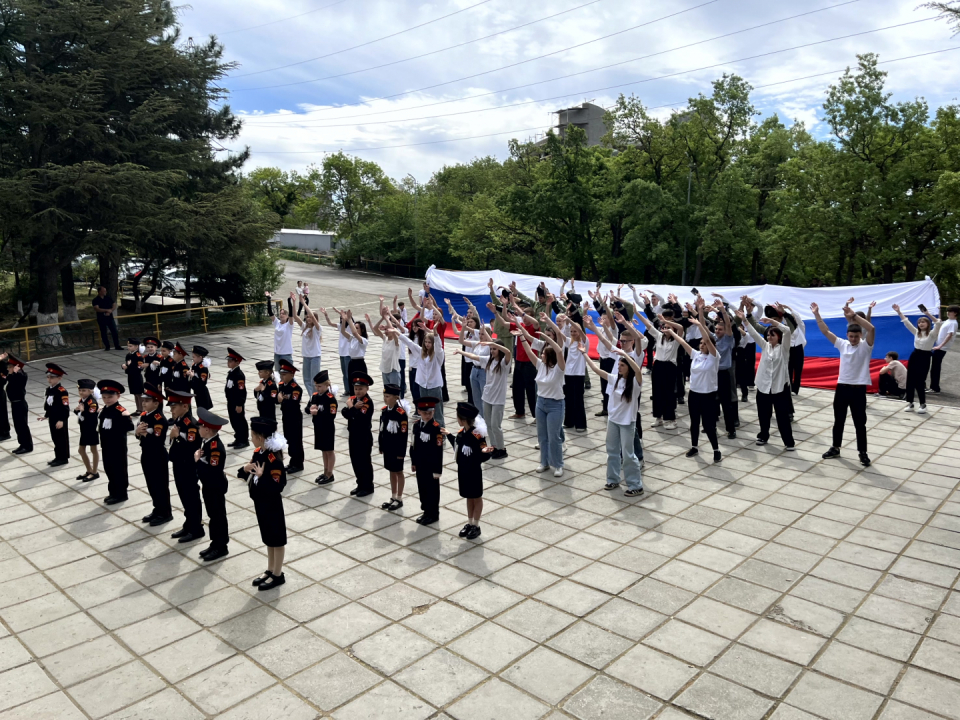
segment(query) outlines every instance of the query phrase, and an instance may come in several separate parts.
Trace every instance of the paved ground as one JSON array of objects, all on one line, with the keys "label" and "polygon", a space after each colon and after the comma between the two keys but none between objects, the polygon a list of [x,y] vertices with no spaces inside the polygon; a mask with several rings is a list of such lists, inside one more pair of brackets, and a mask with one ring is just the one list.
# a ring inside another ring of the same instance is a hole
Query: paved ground
[{"label": "paved ground", "polygon": [[[605,459],[596,385],[590,393],[590,433],[568,437],[565,477],[538,475],[533,424],[508,423],[509,460],[487,463],[482,543],[456,537],[465,519],[449,450],[440,529],[414,524],[419,508],[413,496],[398,514],[384,513],[386,473],[377,471],[378,492],[366,502],[348,498],[352,481],[341,420],[335,484],[315,486],[319,452],[307,449],[307,472],[287,485],[285,503],[290,537],[285,587],[260,594],[249,584],[266,563],[244,482],[232,479],[228,499],[232,554],[211,566],[168,536],[176,528],[150,529],[138,521],[150,509],[135,446],[131,444],[131,500],[105,509],[105,478],[87,486],[75,481],[80,461],[50,473],[46,424],[34,423],[37,452],[20,458],[0,451],[0,695],[0,720],[56,718],[285,718],[515,720],[687,718],[809,720],[960,718],[960,524],[958,410],[941,406],[925,417],[903,413],[901,403],[872,399],[868,408],[873,466],[863,471],[848,445],[841,460],[821,462],[831,423],[830,393],[805,391],[797,405],[798,453],[754,446],[755,405],[744,405],[740,440],[723,440],[723,464],[686,458],[686,415],[679,432],[645,431],[647,496],[639,501],[603,489]],[[205,335],[202,342],[214,351],[214,400],[222,411],[223,349],[228,343],[252,359],[271,355],[271,332],[267,328]],[[118,354],[95,352],[64,359],[71,378],[117,376]],[[41,408],[42,368],[30,367],[31,408]],[[326,334],[324,367],[334,368],[335,337]],[[228,478],[246,458],[234,454],[228,464]]]}]

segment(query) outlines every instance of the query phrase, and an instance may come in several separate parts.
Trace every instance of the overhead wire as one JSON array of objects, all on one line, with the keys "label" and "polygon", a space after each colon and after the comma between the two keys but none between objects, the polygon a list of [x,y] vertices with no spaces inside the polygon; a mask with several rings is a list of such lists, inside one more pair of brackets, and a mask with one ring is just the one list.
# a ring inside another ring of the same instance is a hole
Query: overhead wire
[{"label": "overhead wire", "polygon": [[[291,154],[328,154],[338,152],[365,152],[390,149],[395,149],[473,140],[525,132],[542,129],[542,125],[534,128],[526,128],[503,131],[488,134],[402,144],[370,147],[302,150],[294,151],[251,150],[252,154],[268,155]],[[841,68],[784,80],[753,86],[754,89],[761,89],[845,72],[845,68]],[[876,64],[883,65],[960,50],[960,46],[953,47],[880,61]],[[647,107],[648,110],[661,109],[681,105],[689,101],[685,99],[677,102]],[[240,152],[230,148],[222,149],[231,152]]]},{"label": "overhead wire", "polygon": [[389,34],[349,47],[319,56],[296,62],[243,74],[231,76],[232,80],[266,73],[298,66],[337,55],[371,45],[432,24],[449,18],[489,3],[494,0],[482,0],[468,6],[447,14]]},{"label": "overhead wire", "polygon": [[[862,1],[863,0],[847,0],[841,3],[779,19],[672,48],[587,70],[507,88],[405,108],[331,118],[333,120],[343,120],[355,118],[363,118],[470,100],[504,93],[557,81],[612,68],[700,45],[776,24]],[[350,127],[364,125],[376,125],[452,116],[495,109],[514,107],[566,97],[571,94],[487,108],[411,118],[364,123],[324,124],[300,124],[294,125],[288,121],[250,122],[251,125],[308,128]],[[593,89],[581,92],[592,93]],[[255,117],[250,121],[259,119]]]},{"label": "overhead wire", "polygon": [[296,19],[348,2],[350,0],[340,0],[321,7],[292,16],[286,17],[256,25],[227,31],[219,33],[219,36],[223,36],[261,28],[284,22],[289,20]]}]

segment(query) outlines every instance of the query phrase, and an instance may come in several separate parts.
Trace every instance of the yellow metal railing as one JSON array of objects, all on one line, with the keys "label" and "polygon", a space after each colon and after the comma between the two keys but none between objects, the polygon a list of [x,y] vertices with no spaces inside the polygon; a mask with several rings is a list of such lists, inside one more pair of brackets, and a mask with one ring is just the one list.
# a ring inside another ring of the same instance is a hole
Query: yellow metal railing
[{"label": "yellow metal railing", "polygon": [[[157,338],[162,338],[162,324],[159,316],[182,315],[188,312],[200,312],[204,333],[209,332],[208,317],[208,310],[219,311],[234,308],[243,308],[244,325],[248,327],[250,323],[248,306],[260,306],[263,302],[247,302],[225,305],[204,306],[119,316],[113,319],[127,321],[140,318],[152,318],[154,327],[154,333]],[[25,346],[25,359],[29,362],[31,358],[30,343],[30,332],[46,328],[66,326],[76,327],[91,324],[96,325],[98,321],[94,318],[74,321],[63,321],[52,323],[5,329],[0,329],[0,338],[9,333],[22,333]],[[277,306],[277,314],[282,304],[281,301],[273,301]]]}]

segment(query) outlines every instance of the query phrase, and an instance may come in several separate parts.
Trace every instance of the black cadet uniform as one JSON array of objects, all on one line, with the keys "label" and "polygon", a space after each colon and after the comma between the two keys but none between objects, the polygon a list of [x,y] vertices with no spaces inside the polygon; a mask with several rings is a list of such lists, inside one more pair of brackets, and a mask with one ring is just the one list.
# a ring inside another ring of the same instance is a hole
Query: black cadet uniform
[{"label": "black cadet uniform", "polygon": [[[44,416],[47,418],[51,436],[55,451],[55,459],[48,464],[55,466],[67,464],[69,457],[69,417],[70,413],[69,394],[60,381],[56,386],[48,386],[45,395]],[[48,377],[62,378],[65,373],[57,364],[47,363],[47,373]],[[60,429],[56,427],[57,423],[61,424]]]},{"label": "black cadet uniform", "polygon": [[[354,404],[351,408],[348,403],[340,412],[348,420],[348,445],[351,462],[357,482],[357,487],[349,494],[360,497],[374,493],[374,472],[371,457],[373,443],[372,424],[374,409],[373,402],[369,394],[361,399],[354,395],[349,399]],[[360,372],[352,375],[353,384],[365,384],[368,388],[374,383],[368,374]]]},{"label": "black cadet uniform", "polygon": [[[314,429],[314,449],[325,451],[333,451],[335,447],[335,420],[338,408],[338,400],[330,388],[325,393],[313,393],[305,408],[305,414],[312,415]],[[318,409],[316,415],[311,414],[311,409],[315,405]]]},{"label": "black cadet uniform", "polygon": [[[143,372],[144,382],[152,384],[157,388],[162,390],[163,384],[163,379],[161,373],[160,363],[162,357],[157,350],[161,342],[155,337],[145,337],[142,342],[145,347],[145,351],[142,356],[143,364]],[[152,345],[153,354],[147,354]],[[154,368],[152,366],[155,361],[158,367]]]},{"label": "black cadet uniform", "polygon": [[25,396],[25,388],[27,380],[27,375],[21,361],[10,356],[7,363],[12,366],[7,378],[7,395],[10,402],[11,414],[17,438],[18,446],[13,454],[24,454],[33,451],[33,442],[28,419],[28,408]]},{"label": "black cadet uniform", "polygon": [[147,426],[146,434],[139,437],[141,452],[140,460],[148,491],[153,502],[153,511],[142,519],[153,527],[173,520],[170,501],[168,455],[166,444],[168,422],[162,411],[163,394],[154,385],[147,385],[144,389],[144,396],[157,400],[161,404],[152,412],[142,412],[138,422]]},{"label": "black cadet uniform", "polygon": [[[245,375],[239,365],[229,370],[226,377],[225,394],[229,420],[234,433],[234,441],[229,447],[242,448],[249,445],[249,429],[245,413],[245,404],[247,395]],[[228,347],[228,359],[232,359],[238,362],[242,362],[244,358]]]},{"label": "black cadet uniform", "polygon": [[10,426],[6,393],[6,389],[8,374],[8,365],[6,360],[0,361],[0,441],[10,440]]},{"label": "black cadet uniform", "polygon": [[[77,416],[80,432],[79,446],[99,446],[98,421],[99,403],[92,393],[88,397],[79,401],[79,409],[73,410]],[[80,380],[77,388],[93,389],[94,385],[92,381]]]},{"label": "black cadet uniform", "polygon": [[[169,424],[178,431],[171,444],[169,458],[172,464],[175,485],[184,511],[185,519],[181,530],[171,536],[183,543],[205,537],[202,521],[202,504],[194,454],[201,446],[201,439],[196,421],[191,417],[189,411],[177,420],[170,419]],[[168,396],[169,404],[190,404],[192,394],[171,392]]]},{"label": "black cadet uniform", "polygon": [[[412,468],[415,472],[423,515],[416,522],[423,524],[430,524],[439,518],[440,487],[440,476],[443,470],[444,443],[440,425],[434,418],[427,422],[418,419],[413,428],[413,442],[410,453]],[[433,407],[430,401],[435,399],[420,397],[417,402],[417,407]]]},{"label": "black cadet uniform", "polygon": [[[102,452],[103,467],[108,479],[108,505],[128,499],[128,467],[127,434],[134,429],[133,422],[122,405],[116,403],[112,405],[105,405],[99,416],[99,429]],[[97,384],[102,393],[113,392],[121,395],[124,391],[123,385],[107,380],[102,380]]]},{"label": "black cadet uniform", "polygon": [[172,356],[172,351],[175,346],[171,341],[164,341],[162,347],[170,352],[165,356],[160,355],[160,370],[165,392],[169,393],[169,390],[172,389],[171,383],[173,378],[172,374],[175,363]]},{"label": "black cadet uniform", "polygon": [[[399,401],[391,408],[385,405],[381,411],[378,438],[379,451],[383,456],[384,468],[391,472],[403,472],[408,440],[408,427],[409,417]],[[398,394],[399,388],[396,388]]]},{"label": "black cadet uniform", "polygon": [[[178,361],[173,359],[171,354],[172,367],[169,374],[171,378],[166,381],[168,390],[176,390],[184,392],[191,392],[190,381],[187,375],[189,368],[186,362],[182,359]],[[175,347],[176,351],[185,357],[187,353],[178,342]]]},{"label": "black cadet uniform", "polygon": [[196,398],[197,407],[202,407],[209,410],[213,407],[212,399],[207,384],[210,375],[206,357],[208,354],[207,350],[201,346],[194,346],[193,353],[199,355],[204,359],[199,363],[194,363],[191,368],[193,375],[190,379],[190,388]]},{"label": "black cadet uniform", "polygon": [[254,465],[264,464],[263,475],[257,477],[240,469],[238,476],[248,481],[248,487],[251,499],[253,500],[262,542],[268,547],[281,547],[287,544],[284,510],[282,500],[282,493],[287,481],[287,477],[282,454],[279,450],[273,451],[264,447],[256,449],[251,460]]},{"label": "black cadet uniform", "polygon": [[[130,393],[135,396],[139,396],[143,393],[144,385],[143,371],[144,361],[143,355],[138,350],[132,353],[127,353],[125,358],[127,381],[127,387]],[[135,338],[129,338],[129,344],[139,344],[139,340]]]},{"label": "black cadet uniform", "polygon": [[[303,389],[292,377],[288,382],[279,384],[278,401],[281,411],[283,434],[288,443],[289,464],[286,469],[287,473],[301,472],[304,467],[303,420],[300,408]],[[298,369],[285,360],[281,360],[281,372],[294,373]],[[279,399],[280,395],[284,397],[283,401]]]},{"label": "black cadet uniform", "polygon": [[458,481],[460,496],[469,499],[476,499],[482,497],[483,490],[482,475],[482,464],[491,458],[491,453],[481,452],[487,446],[484,436],[474,429],[461,428],[457,435],[447,435],[455,450],[458,469]]},{"label": "black cadet uniform", "polygon": [[[196,463],[197,476],[201,484],[204,504],[206,505],[211,543],[209,547],[200,553],[204,560],[211,562],[227,555],[229,538],[225,497],[228,487],[228,483],[224,470],[227,459],[226,447],[219,435],[202,441],[201,454],[200,458]],[[199,423],[217,430],[228,421],[201,407],[198,411]]]},{"label": "black cadet uniform", "polygon": [[[257,387],[262,384],[263,389],[255,392],[255,396],[257,403],[258,417],[268,419],[276,419],[276,411],[278,390],[276,381],[272,375],[266,379],[261,379]],[[269,369],[272,370],[274,366],[273,361],[262,361],[255,364],[258,371]]]}]

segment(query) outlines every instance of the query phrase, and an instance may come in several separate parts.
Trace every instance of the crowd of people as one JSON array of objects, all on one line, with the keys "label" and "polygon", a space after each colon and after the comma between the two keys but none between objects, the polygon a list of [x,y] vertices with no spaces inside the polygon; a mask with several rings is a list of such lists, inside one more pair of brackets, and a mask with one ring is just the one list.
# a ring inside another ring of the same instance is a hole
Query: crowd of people
[{"label": "crowd of people", "polygon": [[[698,456],[701,431],[711,445],[713,463],[723,462],[719,420],[728,439],[737,438],[740,405],[754,388],[761,446],[770,442],[772,420],[786,451],[795,450],[793,397],[801,390],[807,327],[795,308],[778,303],[763,306],[747,295],[731,301],[718,294],[682,306],[674,295],[640,294],[631,284],[603,294],[598,283],[585,300],[571,280],[556,296],[541,283],[531,299],[512,285],[497,288],[489,281],[488,324],[468,298],[462,317],[447,299],[443,309],[426,282],[417,296],[408,289],[409,308],[395,297],[390,307],[382,296],[376,318],[356,319],[349,309],[310,308],[306,287],[292,293],[278,309],[268,292],[265,301],[274,329],[274,358],[257,361],[254,386],[246,380],[242,354],[228,347],[223,390],[228,418],[213,414],[209,352],[198,344],[189,352],[178,342],[129,338],[123,365],[124,380],[79,378],[77,403],[72,405],[61,366],[47,362],[44,411],[55,452],[51,467],[66,465],[70,457],[69,427],[73,413],[79,427],[79,452],[85,471],[76,480],[90,483],[107,474],[107,506],[128,500],[128,435],[140,443],[140,461],[153,509],[142,521],[154,527],[172,522],[170,473],[183,510],[183,524],[172,536],[184,544],[204,538],[203,509],[205,505],[211,544],[199,554],[208,562],[228,555],[229,533],[225,503],[227,451],[256,447],[237,475],[247,483],[268,557],[266,570],[252,581],[262,591],[282,585],[286,533],[282,495],[288,476],[304,471],[304,422],[309,417],[323,469],[315,481],[320,487],[335,482],[337,417],[346,422],[348,453],[356,484],[349,494],[360,499],[374,493],[374,462],[382,463],[390,478],[390,499],[380,507],[390,513],[404,506],[407,455],[417,484],[423,526],[437,523],[446,443],[455,455],[459,493],[466,502],[461,538],[478,539],[483,508],[483,463],[509,457],[504,425],[508,391],[512,385],[513,419],[535,417],[540,461],[536,471],[563,478],[566,434],[587,432],[586,394],[592,390],[588,374],[597,375],[602,404],[595,416],[606,422],[606,490],[643,497],[643,415],[648,414],[650,428],[677,429],[677,404],[688,404],[690,444],[686,457]],[[866,403],[876,331],[871,319],[873,304],[864,313],[853,310],[853,297],[842,310],[848,325],[842,338],[830,331],[815,303],[809,307],[819,329],[840,355],[831,445],[821,457],[839,457],[848,413],[852,418],[860,464],[870,466],[866,426]],[[914,350],[906,367],[893,352],[880,372],[880,393],[906,400],[908,412],[926,413],[925,394],[939,392],[940,366],[957,333],[958,306],[949,306],[944,321],[926,311],[915,325],[893,306],[914,339]],[[0,441],[11,439],[7,400],[21,456],[34,450],[25,391],[25,362],[4,352],[0,360]],[[336,329],[342,393],[321,363],[323,324]],[[460,381],[468,400],[449,408],[448,361],[460,355]],[[379,380],[371,377],[365,359],[372,335],[382,343]],[[293,363],[293,326],[300,326],[302,368]],[[126,390],[135,396],[133,411],[118,403]],[[248,392],[253,393],[257,415],[248,420]],[[228,423],[234,432],[229,446],[219,435]],[[382,404],[374,402],[371,389],[382,384]],[[596,336],[596,361],[591,355],[589,334]],[[646,383],[650,410],[642,410]]]}]

